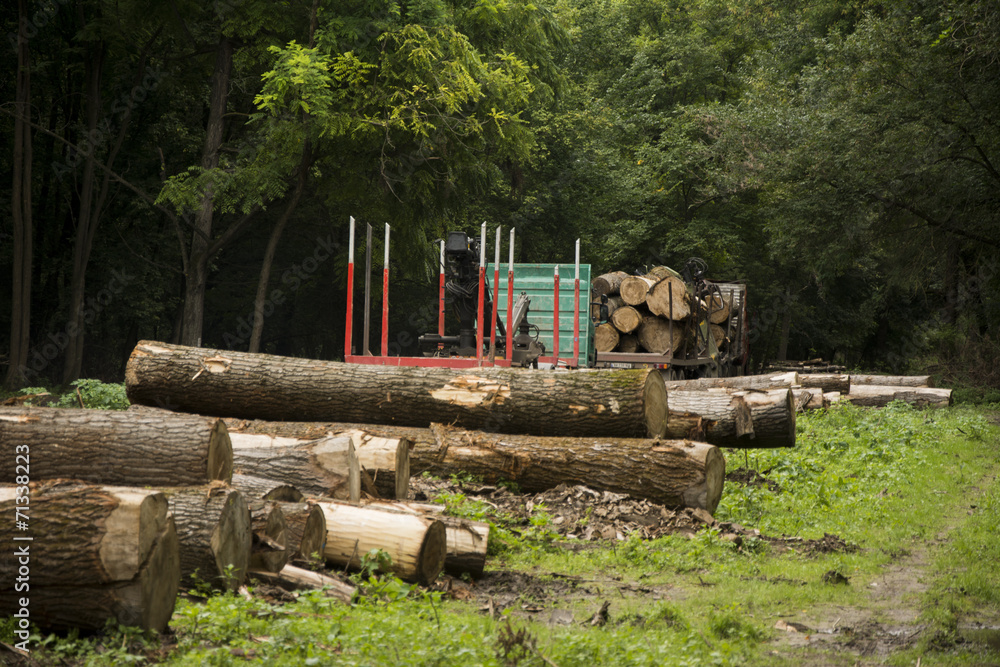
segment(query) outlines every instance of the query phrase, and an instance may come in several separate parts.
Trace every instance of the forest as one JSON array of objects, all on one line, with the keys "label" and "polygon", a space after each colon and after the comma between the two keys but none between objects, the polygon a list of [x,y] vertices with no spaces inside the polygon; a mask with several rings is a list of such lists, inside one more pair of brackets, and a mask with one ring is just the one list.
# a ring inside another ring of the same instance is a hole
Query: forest
[{"label": "forest", "polygon": [[[450,230],[517,229],[517,262],[571,261],[576,238],[594,273],[705,259],[710,278],[747,281],[752,322],[751,347],[755,366],[769,359],[821,357],[854,368],[935,374],[956,385],[998,386],[1000,377],[1000,5],[986,0],[376,0],[19,0],[5,4],[0,69],[0,183],[0,276],[0,371],[6,388],[65,385],[82,376],[120,382],[129,352],[140,339],[323,359],[343,356],[348,220],[393,228],[391,331],[403,347],[433,328],[438,240]],[[375,232],[374,255],[380,270],[381,234]]]}]

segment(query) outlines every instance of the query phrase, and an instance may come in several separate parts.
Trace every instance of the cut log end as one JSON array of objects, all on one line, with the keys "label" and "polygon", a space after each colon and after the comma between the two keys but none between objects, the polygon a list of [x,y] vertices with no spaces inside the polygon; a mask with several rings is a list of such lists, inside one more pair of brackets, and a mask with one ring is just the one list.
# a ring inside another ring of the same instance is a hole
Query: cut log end
[{"label": "cut log end", "polygon": [[435,521],[428,527],[427,532],[418,557],[418,567],[417,578],[424,584],[431,584],[444,569],[447,556],[447,531],[445,525],[439,521]]},{"label": "cut log end", "polygon": [[615,327],[609,323],[603,323],[595,328],[595,335],[594,339],[596,352],[611,352],[619,345],[619,334]]},{"label": "cut log end", "polygon": [[222,420],[217,420],[211,431],[208,452],[208,469],[209,479],[230,482],[233,474],[233,449],[226,425]]},{"label": "cut log end", "polygon": [[248,546],[252,541],[252,532],[250,512],[245,498],[239,491],[233,490],[227,497],[226,502],[220,514],[218,524],[212,533],[210,542],[221,586],[230,590],[236,590],[244,580],[249,566],[250,552]]},{"label": "cut log end", "polygon": [[713,447],[706,453],[705,466],[706,477],[705,484],[705,495],[704,506],[710,513],[714,514],[721,499],[724,484],[726,467],[725,458],[720,449]]},{"label": "cut log end", "polygon": [[166,630],[173,613],[181,576],[178,538],[173,518],[170,517],[166,528],[156,541],[140,576],[140,585],[143,603],[142,616],[140,627],[162,633]]},{"label": "cut log end", "polygon": [[665,384],[662,377],[658,371],[652,370],[646,377],[643,393],[643,406],[645,423],[648,437],[658,438],[665,436],[669,419],[668,398]]}]

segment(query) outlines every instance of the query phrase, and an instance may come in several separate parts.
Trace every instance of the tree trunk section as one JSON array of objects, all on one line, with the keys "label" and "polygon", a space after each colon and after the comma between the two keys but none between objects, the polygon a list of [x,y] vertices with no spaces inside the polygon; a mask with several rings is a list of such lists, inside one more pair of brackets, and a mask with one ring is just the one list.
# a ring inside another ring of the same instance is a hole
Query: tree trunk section
[{"label": "tree trunk section", "polygon": [[253,577],[270,584],[292,590],[313,589],[323,589],[325,595],[338,600],[346,604],[350,604],[356,594],[356,588],[336,578],[292,565],[287,565],[278,573],[259,571],[252,572]]},{"label": "tree trunk section", "polygon": [[390,572],[403,580],[427,584],[434,581],[443,569],[447,551],[446,529],[442,522],[421,516],[386,511],[336,502],[320,501],[316,503],[323,511],[328,525],[324,556],[328,563],[341,567],[360,568],[362,557],[377,549],[384,550],[391,558]]},{"label": "tree trunk section", "polygon": [[652,279],[641,276],[627,276],[622,282],[620,286],[620,295],[627,305],[637,306],[645,303],[649,291],[656,282]]},{"label": "tree trunk section", "polygon": [[640,349],[639,341],[637,336],[630,334],[624,334],[619,336],[618,347],[618,351],[625,353],[637,353]]},{"label": "tree trunk section", "polygon": [[136,403],[169,405],[174,409],[225,416],[285,420],[330,420],[424,426],[434,421],[499,431],[518,431],[542,435],[661,436],[666,426],[666,393],[659,373],[648,369],[555,371],[494,368],[457,369],[371,366],[184,347],[143,341],[134,349],[125,371],[129,399]]},{"label": "tree trunk section", "polygon": [[617,331],[624,334],[628,334],[634,332],[643,323],[643,315],[635,308],[631,306],[624,306],[624,307],[616,309],[610,319],[611,323]]},{"label": "tree trunk section", "polygon": [[691,306],[687,287],[682,279],[668,275],[651,287],[646,297],[646,304],[652,313],[661,317],[677,321],[688,317],[691,313]]},{"label": "tree trunk section", "polygon": [[873,407],[883,407],[895,400],[907,402],[916,407],[946,407],[952,404],[952,390],[921,387],[908,387],[873,385],[856,385],[851,387],[851,391],[845,398],[854,405]]},{"label": "tree trunk section", "polygon": [[621,271],[617,271],[598,276],[592,282],[592,292],[594,297],[598,298],[603,295],[611,296],[619,294],[621,285],[624,279],[628,277],[628,273]]},{"label": "tree trunk section", "polygon": [[264,500],[296,503],[303,500],[304,496],[302,492],[294,486],[283,482],[251,475],[234,474],[230,485],[243,493],[250,501],[257,500]]},{"label": "tree trunk section", "polygon": [[744,399],[745,393],[721,390],[701,391],[681,391],[675,390],[670,392],[670,415],[667,432],[667,438],[696,440],[719,446],[746,446],[754,431],[751,410]]},{"label": "tree trunk section", "polygon": [[284,515],[286,526],[286,548],[288,552],[290,561],[313,563],[317,558],[321,561],[327,532],[326,520],[322,509],[313,503],[299,502],[279,502]]},{"label": "tree trunk section", "polygon": [[220,483],[216,483],[206,486],[163,489],[176,523],[180,547],[181,585],[185,588],[193,586],[192,575],[214,587],[235,590],[243,583],[248,568],[252,540],[251,519],[247,501],[239,491]]},{"label": "tree trunk section", "polygon": [[596,352],[611,352],[619,345],[619,333],[615,327],[610,323],[605,322],[596,327],[594,336],[595,348]]},{"label": "tree trunk section", "polygon": [[346,434],[307,441],[261,435],[232,434],[234,467],[239,474],[269,479],[294,487],[304,494],[323,496],[357,502],[360,498],[361,482],[359,463],[352,437]]},{"label": "tree trunk section", "polygon": [[[773,389],[790,388],[795,385],[799,384],[799,375],[793,371],[789,373],[762,375],[755,375],[719,378],[704,378],[692,380],[665,380],[665,385],[668,391],[679,390],[704,390],[716,388],[728,388],[742,390],[753,390],[757,391]],[[667,370],[665,370],[660,373],[666,377]]]},{"label": "tree trunk section", "polygon": [[409,495],[409,482],[410,476],[409,453],[413,443],[403,438],[385,438],[374,436],[361,430],[354,429],[345,434],[351,436],[362,474],[371,480],[375,493],[378,497],[388,499],[406,499]]},{"label": "tree trunk section", "polygon": [[[161,492],[131,488],[106,487],[61,480],[30,483],[29,505],[16,503],[16,487],[0,487],[0,514],[7,518],[0,526],[0,537],[10,550],[0,561],[0,615],[9,616],[17,610],[19,597],[29,597],[31,621],[43,627],[100,629],[111,617],[123,624],[163,632],[173,612],[180,576],[178,539],[173,518],[169,516],[167,500]],[[30,580],[20,580],[30,585],[30,592],[15,590],[20,566],[18,553],[21,546],[27,549],[30,560]],[[30,532],[14,532],[16,507],[30,513]],[[34,536],[34,541],[14,541],[18,536]]]},{"label": "tree trunk section", "polygon": [[[218,480],[228,481],[232,474],[232,448],[225,424],[219,419],[169,413],[165,411],[124,412],[116,411],[18,407],[0,409],[0,439],[13,453],[15,446],[24,445],[30,450],[32,479],[72,478],[95,483],[136,486],[193,485]],[[15,463],[13,455],[0,459],[0,473],[3,479],[13,479]]]},{"label": "tree trunk section", "polygon": [[754,433],[749,441],[737,446],[744,448],[764,448],[791,447],[795,445],[796,437],[796,415],[794,397],[790,389],[775,389],[764,392],[749,392],[743,397],[750,407]]},{"label": "tree trunk section", "polygon": [[722,325],[729,320],[731,312],[731,299],[725,296],[720,298],[719,294],[710,294],[706,300],[706,306],[710,324]]},{"label": "tree trunk section", "polygon": [[933,384],[932,377],[928,375],[918,376],[896,376],[874,375],[863,375],[855,374],[850,376],[850,382],[852,386],[863,385],[874,385],[904,387],[921,387],[932,388]]},{"label": "tree trunk section", "polygon": [[282,508],[275,502],[259,500],[250,500],[249,507],[251,518],[252,538],[249,565],[249,569],[279,572],[289,561],[289,553],[287,549],[287,526]]},{"label": "tree trunk section", "polygon": [[641,346],[648,351],[657,354],[672,354],[677,351],[683,341],[683,327],[678,323],[673,323],[655,316],[645,316],[638,330],[638,339]]},{"label": "tree trunk section", "polygon": [[849,393],[852,379],[851,375],[841,374],[818,374],[806,373],[798,376],[802,387],[807,389],[814,388],[820,389],[823,393],[835,391],[843,393]]}]

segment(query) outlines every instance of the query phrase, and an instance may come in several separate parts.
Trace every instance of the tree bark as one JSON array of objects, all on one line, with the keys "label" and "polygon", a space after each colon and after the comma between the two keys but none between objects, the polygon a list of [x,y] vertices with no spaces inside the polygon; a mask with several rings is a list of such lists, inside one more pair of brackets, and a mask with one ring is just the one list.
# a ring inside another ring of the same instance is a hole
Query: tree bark
[{"label": "tree bark", "polygon": [[287,526],[283,510],[277,502],[260,500],[249,500],[248,505],[250,511],[252,538],[248,569],[278,572],[288,563],[290,555],[287,549]]},{"label": "tree bark", "polygon": [[709,314],[709,320],[711,324],[721,325],[725,323],[729,320],[731,311],[731,299],[725,296],[720,298],[718,294],[710,294],[706,300],[706,307]]},{"label": "tree bark", "polygon": [[341,567],[359,568],[363,557],[378,549],[385,551],[391,558],[390,572],[403,580],[428,584],[434,581],[443,569],[447,551],[446,530],[442,522],[422,516],[392,512],[342,503],[323,500],[315,503],[323,510],[327,524],[327,535],[324,556],[328,563]]},{"label": "tree bark", "polygon": [[361,483],[360,468],[352,437],[346,434],[306,441],[260,435],[232,434],[234,468],[239,474],[268,479],[292,486],[306,495],[324,496],[357,502],[360,498]]},{"label": "tree bark", "polygon": [[237,590],[244,580],[248,569],[252,540],[251,519],[247,501],[239,491],[218,482],[207,486],[163,488],[176,523],[180,548],[181,586],[187,588],[193,585],[192,576],[215,587]]},{"label": "tree bark", "polygon": [[287,483],[257,476],[241,474],[234,474],[230,485],[239,490],[250,500],[262,500],[286,502],[299,502],[305,497],[298,488]]},{"label": "tree bark", "polygon": [[130,400],[136,403],[169,405],[175,409],[225,416],[285,420],[333,420],[423,426],[435,421],[500,431],[522,431],[541,435],[656,436],[665,432],[667,415],[666,394],[660,373],[646,369],[603,371],[528,371],[498,368],[456,369],[374,366],[209,350],[143,341],[136,346],[126,367],[126,386]]},{"label": "tree bark", "polygon": [[845,398],[854,405],[873,407],[883,407],[895,399],[906,402],[917,407],[946,407],[952,404],[952,390],[922,387],[906,387],[874,385],[856,385],[851,387],[851,391]]},{"label": "tree bark", "polygon": [[611,323],[618,332],[625,334],[634,332],[643,323],[643,315],[635,308],[631,306],[624,306],[615,310],[610,319]]},{"label": "tree bark", "polygon": [[597,352],[609,352],[614,350],[619,344],[619,333],[615,327],[610,323],[605,322],[596,327],[594,336],[595,348]]},{"label": "tree bark", "polygon": [[740,446],[744,448],[769,448],[794,446],[796,438],[796,415],[794,397],[790,389],[775,389],[765,392],[748,392],[744,399],[750,407],[754,433],[748,442]]},{"label": "tree bark", "polygon": [[867,375],[855,374],[850,376],[850,382],[852,386],[865,385],[870,385],[918,387],[925,387],[929,388],[934,387],[932,377],[928,375],[920,376],[901,376]]},{"label": "tree bark", "polygon": [[676,320],[681,320],[691,315],[691,306],[687,287],[682,279],[668,275],[657,282],[650,289],[646,297],[646,304],[652,313],[661,317]]},{"label": "tree bark", "polygon": [[644,317],[637,335],[639,342],[643,348],[650,352],[658,354],[671,354],[677,351],[683,341],[683,328],[681,324],[676,322],[672,324],[668,321],[651,315]]},{"label": "tree bark", "polygon": [[597,298],[603,295],[613,296],[619,294],[621,283],[629,274],[622,271],[617,271],[598,276],[592,282],[592,294]]},{"label": "tree bark", "polygon": [[620,286],[620,295],[627,305],[637,306],[646,303],[647,294],[651,288],[656,282],[652,279],[641,276],[627,276],[622,282]]},{"label": "tree bark", "polygon": [[[703,390],[715,388],[721,388],[763,390],[785,388],[799,384],[799,375],[793,372],[779,374],[755,375],[721,378],[704,378],[692,380],[665,380],[665,385],[668,391],[679,390]],[[661,371],[661,374],[666,375],[666,371]]]},{"label": "tree bark", "polygon": [[754,431],[750,408],[744,399],[745,392],[720,390],[700,391],[683,391],[675,390],[670,392],[670,417],[668,422],[667,437],[677,439],[688,439],[706,442],[718,446],[746,446]]},{"label": "tree bark", "polygon": [[618,351],[625,353],[634,353],[639,352],[640,348],[638,337],[631,334],[624,334],[619,336],[618,347]]},{"label": "tree bark", "polygon": [[[0,408],[0,439],[12,452],[16,446],[23,445],[30,449],[32,479],[72,478],[96,483],[134,486],[191,485],[231,479],[233,462],[231,443],[225,424],[219,419],[157,411],[126,412],[49,408],[6,408]],[[15,457],[0,458],[0,474],[5,479],[14,479]]]},{"label": "tree bark", "polygon": [[270,584],[293,590],[308,589],[323,589],[326,596],[336,599],[346,604],[350,604],[356,594],[356,588],[336,578],[320,573],[308,570],[292,565],[286,565],[279,573],[256,571],[252,572],[253,577]]},{"label": "tree bark", "polygon": [[837,391],[843,393],[849,393],[852,379],[851,375],[843,374],[818,374],[807,373],[799,375],[800,384],[804,388],[816,388],[821,389],[823,393],[828,392]]},{"label": "tree bark", "polygon": [[402,500],[408,498],[410,473],[409,453],[413,443],[404,438],[385,438],[374,436],[361,430],[354,429],[347,433],[352,439],[358,459],[364,482],[371,480],[375,494],[381,498]]},{"label": "tree bark", "polygon": [[[71,627],[99,629],[112,617],[122,624],[163,632],[173,612],[180,576],[178,537],[173,518],[168,515],[168,502],[161,492],[139,489],[95,486],[74,481],[56,480],[30,483],[27,505],[17,502],[17,487],[0,487],[0,514],[9,519],[0,525],[0,537],[15,555],[23,545],[30,555],[30,592],[15,590],[21,564],[16,556],[0,558],[0,615],[9,616],[19,608],[18,598],[29,597],[31,621],[43,627]],[[17,507],[30,514],[30,532],[14,532]],[[35,537],[32,541],[14,541],[19,536]]]},{"label": "tree bark", "polygon": [[314,554],[321,559],[327,534],[327,529],[325,516],[321,508],[312,503],[300,502],[278,502],[284,514],[286,526],[286,547],[289,557],[289,561],[314,562]]}]

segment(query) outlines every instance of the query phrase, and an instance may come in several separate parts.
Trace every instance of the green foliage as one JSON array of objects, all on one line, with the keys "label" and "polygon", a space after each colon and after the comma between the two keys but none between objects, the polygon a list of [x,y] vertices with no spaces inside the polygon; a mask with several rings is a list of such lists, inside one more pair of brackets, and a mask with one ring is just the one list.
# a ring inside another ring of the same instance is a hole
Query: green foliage
[{"label": "green foliage", "polygon": [[[92,409],[127,410],[130,404],[127,397],[124,383],[107,383],[94,379],[79,379],[71,382],[72,389],[60,394],[56,394],[57,398],[47,400],[45,404],[49,404],[64,408],[76,408],[81,407]],[[49,394],[48,390],[43,387],[28,387],[20,390],[20,395]],[[30,399],[25,403],[29,405],[36,403],[36,399]]]}]

